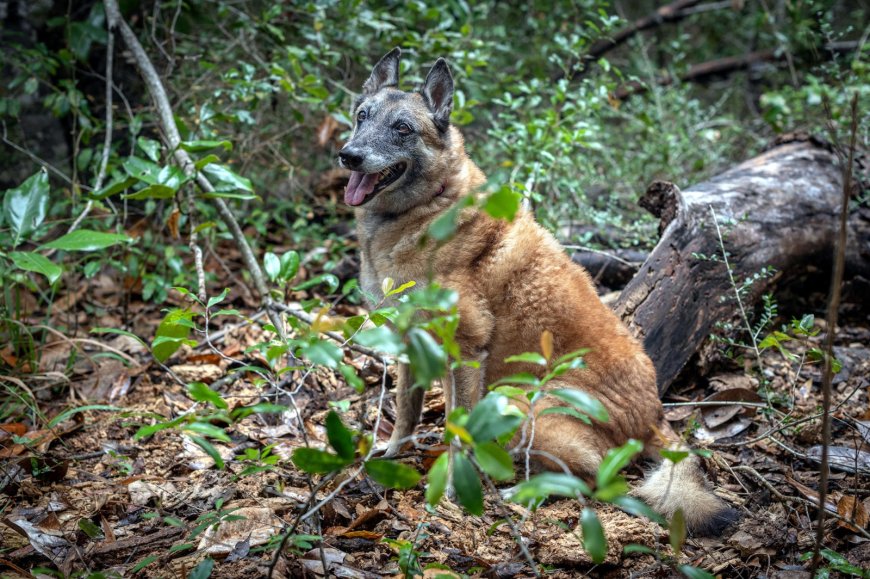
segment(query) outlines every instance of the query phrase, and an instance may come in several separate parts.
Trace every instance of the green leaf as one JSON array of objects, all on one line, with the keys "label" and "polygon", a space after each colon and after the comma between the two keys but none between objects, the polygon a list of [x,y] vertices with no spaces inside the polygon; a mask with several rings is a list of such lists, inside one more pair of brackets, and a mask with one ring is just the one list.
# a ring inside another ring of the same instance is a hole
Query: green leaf
[{"label": "green leaf", "polygon": [[[690,579],[715,579],[714,575],[704,570],[687,564],[683,564],[678,567],[678,570],[684,575]],[[817,579],[819,579],[820,575],[817,575]]]},{"label": "green leaf", "polygon": [[316,449],[303,447],[295,449],[291,457],[292,462],[302,471],[315,474],[324,474],[339,470],[352,462],[337,455]]},{"label": "green leaf", "polygon": [[514,475],[513,461],[510,455],[498,444],[494,442],[484,442],[475,446],[474,449],[475,456],[481,469],[493,479],[503,481],[512,479]]},{"label": "green leaf", "polygon": [[533,374],[526,372],[521,372],[503,378],[497,381],[496,384],[520,384],[534,386],[540,386],[541,380]]},{"label": "green leaf", "polygon": [[330,273],[324,273],[308,280],[292,288],[292,291],[301,291],[315,286],[323,282],[327,287],[329,293],[334,292],[339,285],[340,282],[336,276]]},{"label": "green leaf", "polygon": [[204,167],[202,171],[213,183],[217,191],[240,190],[253,193],[254,190],[250,180],[237,174],[224,165],[213,163]]},{"label": "green leaf", "polygon": [[143,569],[147,566],[161,558],[157,555],[151,555],[146,557],[141,560],[131,569],[131,573],[134,574]]},{"label": "green leaf", "polygon": [[594,563],[599,564],[605,560],[607,553],[607,541],[601,524],[594,510],[588,508],[584,508],[581,515],[581,524],[584,548],[590,556]]},{"label": "green leaf", "polygon": [[607,454],[599,467],[596,478],[596,483],[597,487],[604,487],[610,484],[615,478],[621,469],[625,467],[643,448],[643,443],[637,440],[629,439],[625,444],[620,447],[608,450]]},{"label": "green leaf", "polygon": [[[221,302],[226,298],[229,293],[230,289],[226,287],[222,292],[222,293],[217,296],[213,296],[207,300],[206,309],[210,309]],[[218,316],[218,313],[213,314]]]},{"label": "green leaf", "polygon": [[229,404],[215,391],[210,388],[205,384],[201,382],[194,382],[187,385],[188,392],[193,400],[200,402],[210,403],[215,407],[221,409],[227,409]]},{"label": "green leaf", "polygon": [[542,366],[547,366],[547,360],[542,354],[534,352],[528,352],[512,356],[505,359],[505,362],[512,363],[530,363]]},{"label": "green leaf", "polygon": [[461,210],[474,204],[474,197],[469,195],[461,199],[430,224],[428,231],[428,235],[433,239],[437,241],[445,241],[454,235],[458,224],[458,220]]},{"label": "green leaf", "polygon": [[375,349],[388,355],[397,356],[405,351],[405,346],[398,334],[387,326],[384,325],[360,332],[354,336],[353,340],[360,345]]},{"label": "green leaf", "polygon": [[433,507],[438,504],[447,486],[449,456],[449,452],[443,452],[435,461],[429,471],[425,494],[427,504]]},{"label": "green leaf", "polygon": [[60,277],[63,271],[62,268],[51,261],[42,254],[34,252],[10,252],[9,255],[16,267],[23,270],[38,273],[45,276],[53,285]]},{"label": "green leaf", "polygon": [[301,354],[313,363],[325,366],[333,369],[338,368],[339,363],[343,358],[343,353],[341,349],[330,341],[324,340],[316,339],[309,344],[301,349]]},{"label": "green leaf", "polygon": [[459,452],[454,455],[453,476],[453,483],[459,503],[472,514],[480,516],[483,512],[483,494],[481,484],[472,464],[466,456]]},{"label": "green leaf", "polygon": [[447,356],[443,349],[427,331],[414,327],[407,332],[407,351],[411,369],[414,375],[416,384],[428,387],[434,379],[442,377],[446,373]]},{"label": "green leaf", "polygon": [[639,553],[651,555],[655,554],[655,550],[651,548],[644,545],[638,544],[627,544],[623,549],[623,554]]},{"label": "green leaf", "polygon": [[103,199],[127,189],[138,182],[136,178],[128,177],[126,178],[120,178],[106,185],[101,189],[89,195],[90,198],[97,200]]},{"label": "green leaf", "polygon": [[582,412],[601,422],[607,422],[609,419],[609,415],[603,404],[596,398],[580,390],[574,389],[555,389],[557,390],[547,391],[547,395],[554,396],[570,404]]},{"label": "green leaf", "polygon": [[78,521],[78,525],[79,529],[83,531],[89,538],[94,539],[103,536],[102,530],[94,522],[89,519],[85,518],[80,518]]},{"label": "green leaf", "polygon": [[662,449],[658,452],[662,457],[676,464],[680,462],[689,456],[691,452],[680,450]]},{"label": "green leaf", "polygon": [[122,165],[124,169],[130,177],[148,184],[153,185],[160,183],[159,177],[161,167],[152,162],[133,156],[125,160]]},{"label": "green leaf", "polygon": [[187,579],[208,579],[212,572],[214,565],[214,560],[210,558],[206,558],[188,573]]},{"label": "green leaf", "polygon": [[217,449],[208,441],[201,437],[188,434],[189,438],[198,446],[210,457],[213,459],[216,468],[223,469],[225,465],[224,461]]},{"label": "green leaf", "polygon": [[27,179],[20,185],[5,191],[3,201],[3,211],[6,222],[11,226],[14,236],[12,247],[16,247],[21,239],[26,236],[41,225],[45,218],[48,205],[49,185],[47,171],[42,169]]},{"label": "green leaf", "polygon": [[623,510],[631,514],[638,516],[643,516],[663,526],[666,525],[666,520],[658,513],[645,503],[633,497],[625,495],[616,497],[611,502],[619,507]]},{"label": "green leaf", "polygon": [[214,149],[219,147],[228,152],[232,150],[233,146],[229,140],[193,140],[189,141],[184,141],[179,144],[180,148],[189,152],[199,152]]},{"label": "green leaf", "polygon": [[339,371],[350,386],[358,393],[362,393],[365,389],[365,384],[358,374],[356,369],[352,366],[345,364],[339,364]]},{"label": "green leaf", "polygon": [[158,162],[160,157],[160,152],[161,146],[159,142],[145,137],[139,136],[136,142],[139,147],[149,158],[153,162]]},{"label": "green leaf", "polygon": [[216,163],[220,161],[220,159],[217,155],[213,154],[209,154],[195,162],[194,166],[197,171],[201,171],[205,166],[211,163]]},{"label": "green leaf", "polygon": [[674,513],[671,519],[669,527],[669,541],[672,548],[676,554],[679,554],[685,541],[687,535],[687,531],[684,514],[681,508],[678,508]]},{"label": "green leaf", "polygon": [[197,421],[188,423],[183,426],[183,430],[200,434],[223,442],[230,443],[231,439],[222,428],[207,422],[201,422]]},{"label": "green leaf", "polygon": [[503,436],[512,434],[517,427],[521,424],[524,417],[523,413],[517,408],[503,395],[491,391],[475,406],[469,415],[466,427],[475,442],[480,443],[502,438]]},{"label": "green leaf", "polygon": [[582,479],[570,474],[551,472],[544,472],[535,475],[515,486],[510,497],[510,501],[525,505],[537,503],[552,496],[558,496],[572,498],[591,495],[591,489]]},{"label": "green leaf", "polygon": [[53,428],[68,419],[72,416],[79,413],[89,411],[122,411],[122,408],[105,405],[86,405],[67,410],[61,413],[48,422],[47,428]]},{"label": "green leaf", "polygon": [[300,264],[300,258],[298,252],[291,250],[284,253],[280,258],[280,278],[288,282],[293,280],[298,272]]},{"label": "green leaf", "polygon": [[134,333],[128,331],[115,328],[101,327],[95,327],[90,329],[90,333],[95,334],[114,334],[126,336],[131,338],[135,340],[140,344],[147,348],[147,343]]},{"label": "green leaf", "polygon": [[391,460],[377,459],[365,462],[365,468],[370,477],[381,485],[389,488],[406,489],[414,487],[419,481],[421,477],[420,473],[408,466]]},{"label": "green leaf", "polygon": [[624,478],[620,476],[618,476],[605,486],[596,487],[593,497],[597,500],[604,502],[611,502],[618,498],[618,497],[626,495],[629,489],[628,485]]},{"label": "green leaf", "polygon": [[161,184],[153,184],[133,193],[125,195],[126,199],[134,200],[151,199],[166,199],[174,197],[177,191],[177,189]]},{"label": "green leaf", "polygon": [[509,185],[503,185],[486,199],[483,208],[489,215],[497,219],[503,219],[509,221],[513,220],[520,207],[522,195],[512,190]]},{"label": "green leaf", "polygon": [[353,442],[353,435],[351,431],[345,427],[336,411],[330,411],[326,418],[325,424],[329,443],[341,458],[348,460],[353,460],[355,453],[355,446]]},{"label": "green leaf", "polygon": [[95,251],[109,247],[117,244],[131,242],[131,238],[121,234],[107,233],[84,229],[78,229],[46,244],[42,247],[67,251]]},{"label": "green leaf", "polygon": [[[189,325],[183,322],[190,322],[193,316],[193,312],[188,310],[172,309],[167,314],[161,322],[157,330],[155,340],[152,344],[152,354],[160,363],[164,362],[181,347],[183,341],[189,335],[190,329]],[[161,340],[158,342],[157,338],[170,338],[170,340]]]},{"label": "green leaf", "polygon": [[277,255],[271,252],[265,252],[263,259],[263,265],[269,279],[274,282],[278,279],[281,271],[281,263]]},{"label": "green leaf", "polygon": [[562,414],[571,416],[579,420],[585,424],[591,425],[592,423],[588,415],[580,412],[574,408],[555,406],[554,407],[550,407],[538,412],[537,416],[542,416],[550,414]]}]

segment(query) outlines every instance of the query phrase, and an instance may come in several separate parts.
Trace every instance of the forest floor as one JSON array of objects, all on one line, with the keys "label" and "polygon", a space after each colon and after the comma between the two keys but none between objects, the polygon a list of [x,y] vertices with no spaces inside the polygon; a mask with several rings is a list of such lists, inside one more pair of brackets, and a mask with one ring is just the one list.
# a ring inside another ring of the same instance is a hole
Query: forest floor
[{"label": "forest floor", "polygon": [[[266,470],[239,475],[255,462],[239,460],[245,451],[274,445],[272,453],[284,459],[305,442],[319,448],[327,442],[323,422],[332,402],[350,401],[342,417],[350,427],[370,432],[374,429],[383,388],[392,386],[391,368],[386,374],[381,363],[345,348],[345,361],[356,367],[368,386],[360,395],[331,371],[297,372],[286,380],[299,414],[251,415],[230,428],[231,443],[214,443],[227,463],[224,469],[175,428],[135,441],[133,435],[141,425],[179,416],[196,408],[182,384],[157,363],[143,345],[126,335],[88,333],[92,327],[124,328],[149,340],[162,317],[161,307],[137,300],[120,279],[107,273],[79,281],[55,301],[50,325],[76,329],[49,337],[34,373],[13,378],[33,393],[48,418],[82,405],[108,405],[118,409],[76,412],[50,429],[34,431],[22,423],[0,425],[0,566],[3,576],[42,576],[33,567],[55,567],[67,574],[84,571],[143,577],[185,577],[208,555],[216,560],[212,577],[264,577],[274,556],[274,537],[310,503],[310,478],[283,459]],[[435,509],[426,508],[422,485],[406,491],[385,490],[361,474],[296,532],[322,536],[322,552],[316,539],[297,540],[297,555],[278,560],[274,576],[319,576],[325,559],[331,577],[389,577],[400,573],[397,552],[384,538],[411,540],[422,566],[437,563],[425,576],[453,573],[491,577],[533,576],[504,518],[513,517],[529,552],[547,577],[675,577],[674,564],[688,563],[723,577],[809,577],[802,556],[813,551],[819,471],[821,367],[788,359],[772,348],[763,353],[762,362],[774,403],[767,407],[668,405],[667,419],[694,444],[715,451],[707,466],[719,494],[743,513],[740,521],[718,538],[689,538],[679,556],[672,553],[666,529],[603,504],[597,509],[608,539],[607,560],[595,566],[582,548],[577,501],[552,500],[534,512],[488,497],[484,516],[471,516],[446,499]],[[870,567],[870,476],[870,325],[864,303],[844,303],[844,322],[835,335],[836,354],[843,367],[834,379],[833,457],[825,545],[830,551],[824,565],[849,572]],[[247,347],[267,338],[259,324],[241,324],[226,316],[225,333],[209,347],[182,348],[165,365],[183,382],[199,380],[212,384],[231,406],[263,400],[264,391],[246,373],[233,382],[225,378],[233,366],[262,363]],[[757,380],[733,361],[716,354],[666,396],[666,403],[701,401],[708,397],[735,402],[759,401]],[[419,451],[407,453],[402,460],[424,472],[438,454],[445,407],[439,388],[427,393]],[[259,305],[239,281],[225,273],[244,269],[236,249],[224,244],[216,250],[225,263],[208,260],[206,266],[232,289],[225,305],[252,316]],[[388,438],[394,416],[392,391],[388,389],[378,438]],[[808,346],[821,345],[821,335],[790,347],[798,359]],[[642,465],[634,464],[626,472],[630,483],[643,477]],[[341,478],[317,490],[319,500],[327,496]],[[185,305],[182,297],[173,291],[167,305]],[[359,313],[360,306],[345,305],[339,314]],[[217,529],[210,524],[231,514]],[[134,573],[137,563],[151,562]],[[823,297],[814,306],[823,311]]]}]

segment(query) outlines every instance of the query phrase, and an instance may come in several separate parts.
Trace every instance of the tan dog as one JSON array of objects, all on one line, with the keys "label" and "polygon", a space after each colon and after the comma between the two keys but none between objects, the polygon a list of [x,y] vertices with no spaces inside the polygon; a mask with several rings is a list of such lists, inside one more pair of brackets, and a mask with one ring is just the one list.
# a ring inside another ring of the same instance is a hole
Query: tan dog
[{"label": "tan dog", "polygon": [[[453,80],[445,60],[436,61],[419,93],[398,90],[399,51],[397,47],[377,63],[353,107],[354,133],[339,155],[341,164],[352,171],[344,197],[348,205],[355,206],[362,257],[362,288],[378,296],[383,278],[392,277],[398,285],[412,280],[424,285],[431,279],[458,292],[460,321],[457,337],[464,359],[480,361],[480,369],[463,368],[455,373],[455,400],[450,402],[470,409],[486,393],[485,386],[515,372],[526,371],[541,375],[540,366],[503,362],[510,355],[538,350],[543,331],[552,332],[554,357],[587,347],[586,368],[570,371],[548,387],[580,389],[598,398],[609,412],[610,421],[589,426],[565,414],[547,414],[536,419],[532,450],[542,465],[551,469],[564,462],[577,475],[592,478],[607,450],[632,438],[646,441],[648,454],[655,455],[662,442],[653,436],[654,428],[673,436],[663,417],[652,363],[619,319],[600,301],[587,272],[571,261],[557,241],[524,210],[511,222],[495,219],[474,207],[461,212],[455,237],[441,245],[422,240],[431,223],[466,195],[476,194],[486,180],[480,169],[466,156],[462,134],[448,123],[453,99]],[[635,493],[667,517],[681,507],[693,532],[710,532],[733,520],[733,512],[712,493],[695,456],[675,465],[666,461]],[[412,380],[407,366],[400,367],[397,392],[397,419],[388,454],[394,453],[417,425],[423,400],[423,389],[410,387]],[[536,412],[559,402],[546,397],[535,405]]]}]

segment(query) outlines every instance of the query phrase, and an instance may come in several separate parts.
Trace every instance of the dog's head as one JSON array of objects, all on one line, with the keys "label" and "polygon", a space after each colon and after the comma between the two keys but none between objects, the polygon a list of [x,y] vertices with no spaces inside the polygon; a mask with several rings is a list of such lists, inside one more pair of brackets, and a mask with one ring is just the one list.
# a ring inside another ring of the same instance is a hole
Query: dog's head
[{"label": "dog's head", "polygon": [[394,48],[377,63],[363,86],[363,92],[354,102],[351,112],[354,123],[352,136],[339,153],[340,164],[352,172],[345,194],[346,203],[380,213],[401,213],[426,202],[443,191],[443,183],[450,160],[448,153],[455,138],[452,133],[449,121],[453,98],[453,80],[446,61],[438,58],[419,91],[405,92],[398,89],[400,48]]}]

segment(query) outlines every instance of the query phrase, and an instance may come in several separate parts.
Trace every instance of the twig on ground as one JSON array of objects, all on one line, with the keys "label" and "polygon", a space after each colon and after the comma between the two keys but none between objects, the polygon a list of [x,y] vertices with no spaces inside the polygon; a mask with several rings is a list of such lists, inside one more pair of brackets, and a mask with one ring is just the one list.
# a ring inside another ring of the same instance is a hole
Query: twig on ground
[{"label": "twig on ground", "polygon": [[834,269],[832,274],[830,296],[826,319],[826,332],[823,349],[824,353],[824,362],[822,386],[823,402],[822,447],[820,469],[818,514],[816,536],[810,574],[813,578],[821,560],[821,552],[824,535],[825,504],[829,471],[829,449],[831,438],[831,393],[833,374],[832,362],[833,356],[833,342],[837,322],[845,260],[845,249],[847,238],[847,224],[852,184],[852,176],[858,124],[858,95],[856,91],[851,102],[851,116],[850,139],[847,162],[843,169],[842,204],[840,208],[838,240],[836,248]]},{"label": "twig on ground", "polygon": [[[111,27],[119,30],[138,67],[142,77],[154,102],[168,147],[174,154],[175,158],[187,175],[195,177],[198,184],[207,193],[215,193],[215,188],[205,176],[197,171],[189,153],[180,147],[181,139],[166,91],[150,59],[135,34],[123,18],[116,0],[106,0],[105,4],[107,17]],[[224,200],[216,196],[213,200],[219,214],[227,226],[242,255],[243,260],[250,273],[271,321],[279,335],[283,338],[284,331],[282,318],[276,311],[269,307],[272,303],[269,286],[257,259],[234,215]]]},{"label": "twig on ground", "polygon": [[[498,500],[498,505],[503,511],[503,518],[509,526],[513,537],[530,567],[536,577],[541,577],[537,564],[528,549],[523,539],[523,535],[517,527],[506,507]],[[485,482],[490,493],[494,496],[500,498],[500,495],[491,478],[477,465],[474,465]]]},{"label": "twig on ground", "polygon": [[[835,512],[820,507],[820,503],[812,500],[797,496],[784,495],[778,490],[761,474],[751,467],[743,465],[733,467],[732,471],[746,473],[751,475],[756,481],[764,487],[780,501],[783,502],[791,501],[798,502],[807,506],[824,511],[834,519],[847,523],[854,526],[854,522],[847,519]],[[870,532],[859,528],[858,533],[870,540]]]}]

